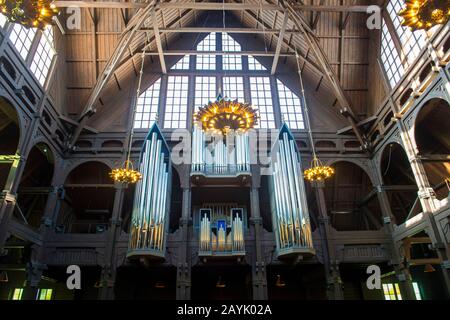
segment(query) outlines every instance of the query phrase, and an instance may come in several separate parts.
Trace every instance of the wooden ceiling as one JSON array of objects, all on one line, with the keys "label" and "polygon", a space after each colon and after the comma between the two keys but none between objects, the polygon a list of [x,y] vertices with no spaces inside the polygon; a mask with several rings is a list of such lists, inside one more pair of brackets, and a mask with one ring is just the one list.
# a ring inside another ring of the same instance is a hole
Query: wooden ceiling
[{"label": "wooden ceiling", "polygon": [[[261,57],[261,61],[278,73],[296,69],[293,53],[298,50],[308,92],[314,96],[315,104],[324,106],[339,118],[339,105],[335,90],[312,47],[301,33],[290,15],[286,19],[278,1],[247,0],[243,2],[226,1],[226,6],[221,2],[195,3],[191,0],[161,1],[128,43],[114,70],[93,100],[108,62],[120,43],[130,32],[123,32],[131,29],[142,7],[149,5],[151,1],[121,2],[108,3],[84,1],[56,1],[57,5],[64,7],[78,2],[81,9],[81,27],[77,30],[65,29],[60,46],[65,55],[67,75],[67,100],[66,113],[78,121],[81,115],[91,107],[97,109],[97,114],[87,122],[103,130],[114,130],[123,126],[127,121],[113,118],[124,111],[118,104],[128,105],[133,94],[141,58],[141,51],[148,37],[151,56],[143,86],[147,87],[162,74],[161,60],[169,69],[192,46],[192,36],[199,42],[206,31],[223,30],[222,22],[207,17],[221,14],[226,11],[226,27],[239,42],[239,37],[253,36],[258,38],[259,48],[247,49],[256,52],[266,51],[270,53],[268,57]],[[366,2],[359,0],[313,0],[304,4],[297,3],[298,11],[314,34],[350,105],[357,121],[368,117],[369,86],[367,82],[369,65],[370,31],[366,27]],[[102,125],[98,119],[107,115],[99,110],[106,110],[110,120]],[[61,23],[68,17],[62,10]],[[346,121],[336,124],[337,127],[347,125]],[[177,49],[180,56],[173,56]]]}]

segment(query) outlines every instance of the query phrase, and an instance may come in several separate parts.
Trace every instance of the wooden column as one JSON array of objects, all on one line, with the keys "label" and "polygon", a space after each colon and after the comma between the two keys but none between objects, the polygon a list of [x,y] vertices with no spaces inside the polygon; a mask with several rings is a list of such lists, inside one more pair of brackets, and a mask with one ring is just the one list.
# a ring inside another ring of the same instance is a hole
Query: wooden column
[{"label": "wooden column", "polygon": [[374,181],[377,192],[377,196],[382,213],[384,225],[383,229],[390,241],[391,264],[392,264],[397,278],[399,281],[399,285],[402,297],[406,300],[416,300],[414,290],[412,284],[412,279],[408,267],[404,265],[397,246],[394,241],[393,236],[394,228],[392,224],[392,218],[393,216],[388,197],[386,192],[382,186],[382,182],[377,170],[376,169],[376,164],[372,161],[371,163],[376,181]]},{"label": "wooden column", "polygon": [[254,231],[254,249],[255,251],[253,256],[254,258],[252,262],[252,274],[253,296],[254,300],[268,300],[267,281],[266,268],[261,240],[262,236],[262,218],[260,214],[259,199],[259,186],[255,182],[256,178],[254,172],[257,170],[252,170],[252,184],[250,192],[250,201],[251,217],[250,219],[251,227]]},{"label": "wooden column", "polygon": [[115,192],[112,216],[110,221],[105,250],[105,258],[101,273],[101,285],[98,298],[101,300],[114,300],[114,288],[117,270],[116,253],[116,247],[117,239],[120,234],[122,223],[121,215],[123,204],[125,185],[121,183],[115,183]]},{"label": "wooden column", "polygon": [[315,191],[319,214],[319,229],[322,236],[322,246],[324,261],[324,266],[326,274],[327,288],[327,296],[329,300],[344,300],[342,281],[340,277],[339,264],[335,257],[335,248],[332,240],[330,224],[328,216],[324,192],[324,181],[319,181],[312,184]]},{"label": "wooden column", "polygon": [[189,235],[189,228],[192,224],[191,211],[191,190],[188,178],[182,185],[182,216],[180,220],[180,241],[177,265],[176,294],[176,300],[189,300],[191,296],[191,269],[190,260],[188,256],[189,249],[188,245]]}]

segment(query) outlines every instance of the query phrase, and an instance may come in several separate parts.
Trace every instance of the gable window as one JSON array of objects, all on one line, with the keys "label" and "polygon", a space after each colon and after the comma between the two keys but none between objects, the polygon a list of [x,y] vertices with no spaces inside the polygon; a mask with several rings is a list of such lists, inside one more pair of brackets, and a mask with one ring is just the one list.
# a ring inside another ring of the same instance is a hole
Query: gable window
[{"label": "gable window", "polygon": [[[239,55],[224,55],[222,59],[223,61],[223,70],[242,70],[242,57]],[[226,33],[222,33],[222,50],[226,52],[236,52],[241,51],[241,46],[231,37]]]},{"label": "gable window", "polygon": [[142,93],[138,99],[136,107],[136,113],[134,123],[134,128],[150,128],[153,123],[156,119],[157,114],[158,110],[160,90],[161,83],[161,79],[158,80],[143,93]]},{"label": "gable window", "polygon": [[242,50],[241,46],[228,33],[210,33],[197,46],[197,51],[203,51],[200,55],[191,54],[180,58],[172,65],[167,74],[155,82],[138,98],[134,124],[135,129],[148,129],[156,119],[159,109],[161,113],[158,118],[163,128],[168,129],[186,128],[191,126],[190,116],[200,108],[211,101],[215,101],[219,92],[223,97],[243,103],[251,103],[258,111],[259,118],[257,128],[274,128],[278,125],[275,121],[275,110],[279,109],[281,113],[280,117],[286,121],[292,130],[301,130],[305,128],[302,110],[302,99],[273,75],[253,56],[248,56],[248,64],[244,63],[241,55],[222,56],[219,60],[223,64],[216,69],[216,56],[205,54],[209,51],[216,50],[238,52]]},{"label": "gable window", "polygon": [[272,95],[269,77],[250,77],[250,83],[251,101],[253,106],[258,109],[260,118],[259,117],[258,126],[260,128],[275,128],[275,122],[274,117]]},{"label": "gable window", "polygon": [[[202,54],[196,56],[196,68],[200,70],[216,70],[216,55],[208,55]],[[216,51],[216,33],[211,33],[201,41],[197,46],[197,51]]]},{"label": "gable window", "polygon": [[26,60],[32,44],[34,38],[36,34],[36,29],[28,29],[19,24],[14,24],[11,32],[9,38],[11,42],[15,47],[24,60]]},{"label": "gable window", "polygon": [[244,91],[244,82],[243,77],[230,77],[226,76],[228,77],[223,77],[223,92],[224,96],[230,99],[235,100],[237,99],[240,102],[245,102]]},{"label": "gable window", "polygon": [[53,45],[54,42],[53,31],[52,27],[47,27],[43,32],[38,45],[31,64],[30,68],[42,86],[43,86],[46,80],[55,52]]},{"label": "gable window", "polygon": [[304,123],[302,111],[302,107],[300,98],[296,95],[279,80],[277,80],[278,94],[279,98],[279,102],[281,114],[284,119],[288,125],[292,129],[304,129]]},{"label": "gable window", "polygon": [[188,94],[188,76],[169,76],[167,83],[167,91],[165,111],[164,120],[164,128],[186,128],[187,116]]},{"label": "gable window", "polygon": [[211,101],[215,101],[217,96],[216,91],[216,77],[201,76],[197,76],[195,79],[195,111],[202,107],[206,104]]},{"label": "gable window", "polygon": [[190,60],[188,55],[186,55],[175,64],[171,69],[174,70],[188,70],[189,68],[189,60]]},{"label": "gable window", "polygon": [[248,66],[249,70],[267,70],[258,60],[253,57],[254,56],[249,55],[248,58]]}]

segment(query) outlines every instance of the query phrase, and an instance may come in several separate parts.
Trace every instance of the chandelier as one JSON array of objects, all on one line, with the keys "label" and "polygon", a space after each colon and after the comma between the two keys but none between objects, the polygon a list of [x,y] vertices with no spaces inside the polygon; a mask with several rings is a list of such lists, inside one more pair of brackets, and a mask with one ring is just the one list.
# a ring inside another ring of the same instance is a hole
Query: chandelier
[{"label": "chandelier", "polygon": [[209,103],[203,107],[200,107],[198,111],[194,115],[194,122],[199,124],[200,122],[204,131],[208,131],[216,133],[221,133],[225,135],[231,130],[245,132],[254,127],[257,123],[257,118],[256,109],[252,108],[250,104],[245,103],[241,103],[236,100],[223,99],[220,94],[215,101]]},{"label": "chandelier", "polygon": [[405,20],[402,21],[402,25],[411,28],[412,31],[423,29],[427,30],[436,25],[446,23],[450,17],[450,4],[449,0],[406,0],[406,7],[397,14]]},{"label": "chandelier", "polygon": [[0,12],[12,23],[18,23],[27,28],[34,28],[43,29],[52,22],[53,17],[58,14],[58,10],[53,3],[53,0],[20,0],[16,1],[4,0],[0,0]]},{"label": "chandelier", "polygon": [[308,129],[308,133],[311,145],[312,150],[313,158],[311,162],[311,167],[304,171],[304,178],[307,180],[312,182],[317,181],[322,181],[334,175],[334,169],[328,166],[324,166],[317,156],[313,139],[309,117],[309,113],[307,105],[301,73],[301,69],[299,63],[299,57],[297,51],[295,51],[298,72],[302,95],[305,114],[304,115]]},{"label": "chandelier", "polygon": [[114,181],[126,184],[130,183],[133,184],[135,183],[142,178],[142,177],[141,173],[133,169],[132,163],[128,160],[125,163],[124,167],[120,168],[116,168],[111,171],[109,175]]}]

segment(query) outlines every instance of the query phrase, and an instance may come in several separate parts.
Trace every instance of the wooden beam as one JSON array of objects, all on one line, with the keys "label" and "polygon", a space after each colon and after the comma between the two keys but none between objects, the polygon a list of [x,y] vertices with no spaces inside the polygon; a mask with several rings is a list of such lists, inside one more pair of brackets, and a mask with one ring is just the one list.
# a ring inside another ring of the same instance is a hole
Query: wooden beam
[{"label": "wooden beam", "polygon": [[274,56],[271,70],[271,74],[274,75],[276,71],[278,62],[280,55],[281,50],[284,39],[284,36],[288,20],[289,20],[289,16],[287,12],[285,12],[283,18],[282,27],[278,36],[278,38],[275,52],[275,56]]},{"label": "wooden beam", "polygon": [[287,1],[281,1],[289,12],[293,21],[301,32],[308,45],[313,51],[327,78],[331,84],[341,108],[340,113],[347,118],[359,142],[364,150],[368,150],[370,144],[362,134],[356,124],[356,118],[349,102],[346,97],[341,85],[323,50],[320,45],[317,38],[314,33],[309,27],[303,16],[298,13]]},{"label": "wooden beam", "polygon": [[[225,56],[230,56],[228,55],[237,56],[250,56],[248,55],[257,56],[261,56],[272,57],[276,55],[276,52],[254,51],[208,51],[186,50],[167,50],[163,52],[163,55],[168,56],[173,56],[196,55],[202,55]],[[291,52],[283,52],[278,54],[280,56],[295,56],[295,53]],[[159,52],[147,52],[144,54],[154,56],[159,55]]]},{"label": "wooden beam", "polygon": [[[254,33],[263,34],[279,34],[282,29],[265,29],[265,30],[257,28],[229,28],[207,27],[187,27],[183,28],[159,28],[160,32],[165,33],[209,33],[213,32],[218,33],[224,32],[228,33],[245,34],[256,34]],[[290,29],[283,32],[286,34],[291,34],[297,31]],[[150,30],[147,28],[142,28],[141,31],[145,31]]]},{"label": "wooden beam", "polygon": [[132,19],[119,40],[114,51],[106,64],[102,73],[98,79],[79,118],[79,123],[72,136],[69,145],[69,150],[74,146],[83,128],[86,124],[87,119],[87,115],[95,113],[95,109],[94,107],[98,100],[103,89],[110,79],[116,68],[120,62],[125,51],[135,36],[137,32],[141,27],[149,16],[149,12],[153,9],[156,4],[156,0],[154,0],[144,8],[146,9],[140,9]]},{"label": "wooden beam", "polygon": [[152,11],[153,23],[153,28],[155,37],[155,41],[157,46],[158,54],[161,67],[161,70],[165,75],[167,72],[164,56],[164,53],[161,41],[160,33],[158,25],[158,21],[156,17],[156,11],[154,7]]},{"label": "wooden beam", "polygon": [[[168,2],[166,3],[161,3],[155,8],[160,9],[182,9],[205,10],[223,10],[230,11],[253,10],[260,9],[268,11],[284,11],[280,6],[266,3],[261,5],[257,5],[248,3],[240,3],[188,2]],[[68,7],[91,8],[116,9],[130,9],[145,8],[148,3],[138,2],[127,2],[105,1],[54,1],[55,5],[60,8]],[[306,11],[329,12],[347,12],[366,13],[367,11],[368,5],[354,5],[350,6],[328,5],[307,5],[297,4],[292,7],[297,10]]]}]

